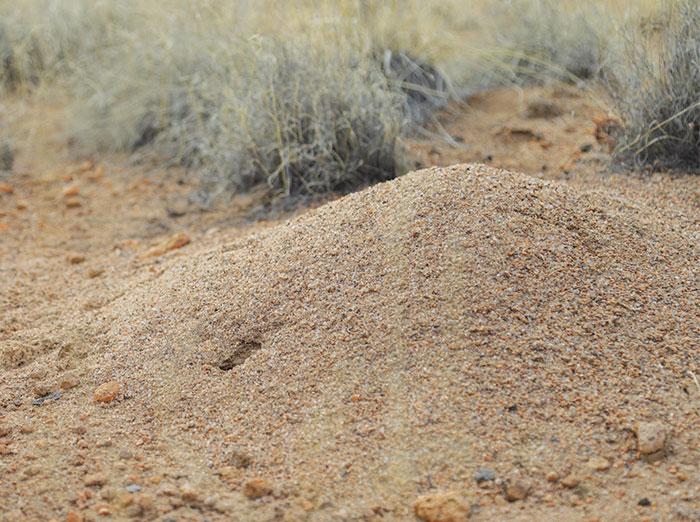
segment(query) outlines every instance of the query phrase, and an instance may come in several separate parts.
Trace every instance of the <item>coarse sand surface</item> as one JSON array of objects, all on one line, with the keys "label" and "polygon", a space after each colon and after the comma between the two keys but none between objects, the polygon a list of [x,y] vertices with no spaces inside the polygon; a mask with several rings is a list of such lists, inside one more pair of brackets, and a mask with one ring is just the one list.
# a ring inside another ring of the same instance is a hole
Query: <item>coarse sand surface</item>
[{"label": "coarse sand surface", "polygon": [[[26,348],[19,337],[0,344],[0,501],[2,520],[96,519],[198,520],[414,520],[417,513],[427,520],[644,520],[700,520],[700,352],[700,225],[687,209],[660,208],[602,191],[586,190],[478,165],[460,165],[419,171],[331,202],[274,227],[200,247],[188,256],[142,260],[152,273],[92,309],[66,312],[55,327],[64,334],[51,338],[51,323],[41,326],[45,341]],[[640,423],[651,423],[663,433],[660,450],[652,454],[641,447]],[[427,494],[437,509],[421,509]]]}]

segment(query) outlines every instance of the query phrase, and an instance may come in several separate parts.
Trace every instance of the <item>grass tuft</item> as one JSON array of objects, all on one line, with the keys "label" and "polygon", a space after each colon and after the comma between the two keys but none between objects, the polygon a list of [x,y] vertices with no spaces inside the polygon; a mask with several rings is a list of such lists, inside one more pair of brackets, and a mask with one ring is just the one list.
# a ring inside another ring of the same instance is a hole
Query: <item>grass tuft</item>
[{"label": "grass tuft", "polygon": [[624,166],[700,170],[700,4],[693,0],[668,1],[660,19],[645,21],[644,25],[628,28],[627,37],[615,67],[611,67],[608,79],[609,92],[623,124],[615,152],[615,160]]}]

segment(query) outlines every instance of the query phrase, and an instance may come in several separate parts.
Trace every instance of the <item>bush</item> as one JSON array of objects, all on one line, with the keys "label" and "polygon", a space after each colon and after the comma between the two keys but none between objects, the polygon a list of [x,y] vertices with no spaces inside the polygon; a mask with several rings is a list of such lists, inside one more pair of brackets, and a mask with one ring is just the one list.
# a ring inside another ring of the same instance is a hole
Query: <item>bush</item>
[{"label": "bush", "polygon": [[667,4],[663,20],[628,29],[626,41],[615,66],[611,68],[608,78],[609,91],[615,107],[623,124],[614,156],[619,164],[641,167],[700,169],[700,5],[694,0],[678,0]]},{"label": "bush", "polygon": [[610,17],[594,2],[577,3],[559,0],[510,0],[494,6],[492,18],[497,23],[491,30],[496,36],[496,46],[493,72],[500,72],[508,83],[542,82],[551,79],[568,82],[577,82],[597,77],[603,64],[606,42],[603,35],[609,32]]},{"label": "bush", "polygon": [[52,100],[68,95],[65,126],[77,153],[88,154],[105,151],[132,151],[147,145],[170,161],[182,162],[202,179],[208,193],[242,190],[260,182],[285,195],[343,190],[397,175],[395,144],[404,135],[422,124],[451,97],[461,97],[495,84],[592,76],[600,69],[605,19],[595,7],[569,0],[315,0],[233,2],[229,0],[141,2],[137,0],[0,0],[0,91],[11,89],[48,93]]}]

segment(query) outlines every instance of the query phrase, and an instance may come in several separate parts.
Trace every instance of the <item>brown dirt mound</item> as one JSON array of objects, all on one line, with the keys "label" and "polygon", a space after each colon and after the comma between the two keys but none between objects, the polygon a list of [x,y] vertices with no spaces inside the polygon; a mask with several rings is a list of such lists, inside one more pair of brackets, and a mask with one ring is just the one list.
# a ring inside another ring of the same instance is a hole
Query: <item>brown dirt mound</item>
[{"label": "brown dirt mound", "polygon": [[[692,516],[700,512],[700,501],[688,474],[696,474],[700,391],[693,381],[699,367],[700,311],[697,220],[680,212],[665,212],[595,192],[586,192],[478,165],[419,171],[326,205],[273,229],[193,255],[87,317],[79,328],[90,335],[90,347],[66,374],[57,350],[24,367],[0,373],[5,425],[3,473],[13,479],[0,485],[0,504],[14,506],[13,516],[62,516],[71,509],[93,517],[101,508],[114,516],[189,520],[410,520],[416,499],[437,490],[477,519],[584,519],[648,514],[645,497],[657,516]],[[659,421],[671,435],[656,465],[639,460],[633,428],[641,421]],[[73,378],[59,398],[49,396],[39,407],[23,401],[42,382],[60,383]],[[111,381],[119,384],[116,400],[98,404],[92,399],[96,386]],[[497,478],[475,482],[474,473],[485,467]],[[571,490],[555,479],[567,476]]]}]

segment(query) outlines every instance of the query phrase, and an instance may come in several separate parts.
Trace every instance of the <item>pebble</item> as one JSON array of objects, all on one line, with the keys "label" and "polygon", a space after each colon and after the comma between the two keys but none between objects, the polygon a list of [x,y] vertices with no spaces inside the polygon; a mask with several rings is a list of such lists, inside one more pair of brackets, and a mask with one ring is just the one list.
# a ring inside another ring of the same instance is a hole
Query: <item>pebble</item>
[{"label": "pebble", "polygon": [[640,422],[637,426],[636,433],[639,453],[643,455],[650,455],[662,451],[665,447],[667,442],[668,434],[667,430],[663,424],[659,422]]},{"label": "pebble", "polygon": [[546,480],[549,482],[557,482],[560,478],[558,473],[554,471],[549,471],[546,476]]},{"label": "pebble", "polygon": [[478,468],[474,475],[474,478],[477,484],[488,481],[493,481],[496,477],[495,472],[489,469],[485,468]]},{"label": "pebble", "polygon": [[0,437],[6,437],[10,434],[12,430],[10,426],[6,425],[0,425]]},{"label": "pebble", "polygon": [[530,485],[523,481],[515,481],[517,482],[506,484],[504,491],[504,496],[509,502],[513,502],[523,500],[528,496],[530,489]]},{"label": "pebble", "polygon": [[83,522],[83,516],[78,513],[74,511],[71,511],[67,513],[66,517],[65,522]]},{"label": "pebble", "polygon": [[88,278],[93,279],[98,277],[102,275],[103,274],[105,270],[101,268],[90,268],[87,272],[87,274]]},{"label": "pebble", "polygon": [[419,498],[414,505],[414,515],[424,522],[465,522],[469,517],[469,507],[465,501],[454,492],[439,492],[431,494],[425,495]]},{"label": "pebble", "polygon": [[640,506],[647,507],[651,506],[652,503],[651,502],[648,498],[644,497],[638,501],[638,505]]},{"label": "pebble", "polygon": [[63,392],[57,391],[33,400],[32,404],[36,406],[41,406],[47,401],[52,401],[50,400],[56,401],[61,398]]},{"label": "pebble", "polygon": [[63,391],[75,388],[79,385],[79,381],[76,375],[71,374],[67,374],[62,377],[59,382],[59,386]]},{"label": "pebble", "polygon": [[76,253],[75,253],[67,255],[67,259],[69,263],[75,265],[83,263],[86,259],[84,255]]},{"label": "pebble", "polygon": [[570,474],[562,479],[561,482],[562,485],[567,488],[574,488],[580,484],[580,479],[576,476],[572,474]]},{"label": "pebble", "polygon": [[144,494],[139,496],[138,500],[138,504],[142,511],[147,512],[153,509],[155,505],[155,500],[153,496]]},{"label": "pebble", "polygon": [[159,489],[158,494],[164,496],[173,497],[177,495],[178,491],[173,485],[169,484],[163,484]]},{"label": "pebble", "polygon": [[93,396],[95,402],[105,403],[109,403],[115,400],[120,390],[120,386],[118,382],[114,381],[111,381],[104,383],[95,389]]},{"label": "pebble", "polygon": [[66,187],[63,191],[63,196],[66,197],[70,197],[79,195],[80,189],[79,191],[79,187],[75,185],[73,185]]},{"label": "pebble", "polygon": [[191,241],[190,237],[185,233],[179,233],[172,236],[160,244],[150,249],[143,254],[143,257],[154,257],[162,255],[172,250],[178,249],[183,247],[190,243]]},{"label": "pebble", "polygon": [[272,494],[272,488],[268,482],[264,479],[260,478],[255,478],[246,482],[243,489],[243,492],[246,497],[250,499],[256,499]]},{"label": "pebble", "polygon": [[132,505],[134,501],[134,497],[133,494],[129,493],[123,493],[118,496],[117,502],[120,507],[125,508],[126,508]]},{"label": "pebble", "polygon": [[52,393],[50,385],[44,382],[39,382],[34,385],[33,390],[34,396],[38,398],[40,397],[44,397]]},{"label": "pebble", "polygon": [[102,474],[99,473],[95,474],[89,475],[85,477],[84,484],[89,487],[99,487],[104,486],[107,482],[107,478]]},{"label": "pebble", "polygon": [[141,486],[140,486],[137,484],[130,484],[126,486],[126,490],[131,493],[137,493],[137,492],[141,491]]},{"label": "pebble", "polygon": [[592,457],[587,463],[587,467],[593,470],[598,471],[607,471],[610,467],[610,462],[606,458],[600,457]]},{"label": "pebble", "polygon": [[101,489],[100,494],[100,498],[106,501],[110,501],[114,499],[116,495],[116,491],[113,488],[107,487]]},{"label": "pebble", "polygon": [[190,503],[196,503],[199,499],[199,495],[195,489],[189,484],[185,483],[179,488],[180,498],[184,501]]}]

